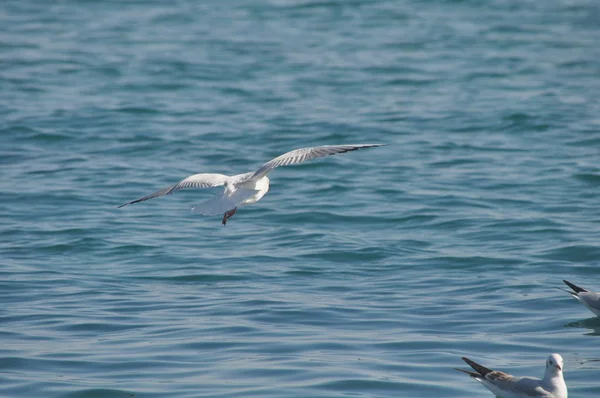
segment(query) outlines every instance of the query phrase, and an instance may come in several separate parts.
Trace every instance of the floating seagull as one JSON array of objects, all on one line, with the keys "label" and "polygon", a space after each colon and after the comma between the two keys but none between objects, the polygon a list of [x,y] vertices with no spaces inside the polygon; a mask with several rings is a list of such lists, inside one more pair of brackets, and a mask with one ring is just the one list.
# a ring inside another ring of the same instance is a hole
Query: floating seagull
[{"label": "floating seagull", "polygon": [[563,376],[563,360],[561,356],[555,353],[549,356],[546,362],[546,371],[543,379],[527,377],[517,377],[498,371],[494,371],[483,366],[467,358],[461,357],[465,362],[473,368],[476,372],[455,368],[458,370],[468,374],[473,378],[481,383],[498,397],[507,398],[568,398],[567,388]]},{"label": "floating seagull", "polygon": [[574,291],[569,291],[562,289],[570,294],[585,306],[596,315],[600,317],[600,293],[592,292],[584,289],[565,280],[562,281]]},{"label": "floating seagull", "polygon": [[300,163],[308,160],[365,148],[382,146],[386,144],[360,144],[358,145],[332,145],[297,149],[286,153],[262,165],[257,171],[231,176],[220,174],[196,174],[188,177],[176,184],[143,197],[118,206],[119,208],[128,205],[171,194],[182,189],[195,188],[206,188],[224,186],[224,191],[210,199],[192,208],[193,212],[208,215],[224,214],[221,225],[226,225],[228,219],[234,215],[238,206],[252,204],[261,199],[269,191],[269,179],[266,175],[277,167]]}]

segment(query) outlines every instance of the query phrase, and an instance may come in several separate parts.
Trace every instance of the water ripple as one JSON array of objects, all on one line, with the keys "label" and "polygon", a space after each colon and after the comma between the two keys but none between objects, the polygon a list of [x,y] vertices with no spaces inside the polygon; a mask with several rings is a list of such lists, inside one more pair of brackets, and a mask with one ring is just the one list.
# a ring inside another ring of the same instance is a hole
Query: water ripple
[{"label": "water ripple", "polygon": [[[564,278],[600,291],[598,276],[598,106],[599,79],[597,7],[589,2],[371,1],[274,0],[270,2],[192,2],[171,4],[155,1],[58,2],[49,7],[38,0],[2,3],[0,82],[0,166],[0,277],[0,337],[0,395],[8,397],[284,397],[397,396],[474,397],[485,392],[453,370],[465,355],[516,374],[538,374],[548,352],[562,353],[572,396],[598,396],[599,353],[590,339],[598,339],[600,325],[583,306],[558,288]],[[183,192],[119,210],[117,205],[172,184],[193,173],[212,172],[234,174],[249,171],[290,149],[315,145],[382,141],[388,146],[274,170],[269,194],[254,206],[242,207],[224,229],[218,217],[199,217],[188,209],[216,193],[209,191]]]}]

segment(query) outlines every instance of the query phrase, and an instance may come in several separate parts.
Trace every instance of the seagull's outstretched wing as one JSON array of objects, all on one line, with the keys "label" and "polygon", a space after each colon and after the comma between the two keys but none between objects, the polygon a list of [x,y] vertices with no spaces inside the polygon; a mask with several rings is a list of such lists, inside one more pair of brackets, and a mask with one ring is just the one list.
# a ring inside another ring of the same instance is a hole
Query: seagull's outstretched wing
[{"label": "seagull's outstretched wing", "polygon": [[174,185],[155,192],[151,194],[135,200],[126,203],[117,207],[120,208],[132,204],[148,200],[154,198],[171,194],[181,189],[198,188],[206,188],[223,186],[230,177],[222,174],[214,174],[205,173],[201,174],[196,174],[188,177]]},{"label": "seagull's outstretched wing", "polygon": [[305,148],[297,149],[283,154],[262,165],[249,179],[256,179],[261,178],[277,167],[300,163],[308,160],[356,150],[365,148],[382,146],[386,144],[360,144],[356,145],[333,145]]}]

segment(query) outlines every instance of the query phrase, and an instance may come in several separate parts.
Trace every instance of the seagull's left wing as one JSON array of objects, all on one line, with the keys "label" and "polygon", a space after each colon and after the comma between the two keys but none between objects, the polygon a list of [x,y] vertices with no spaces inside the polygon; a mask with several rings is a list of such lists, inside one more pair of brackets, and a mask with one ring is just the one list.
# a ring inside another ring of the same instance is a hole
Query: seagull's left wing
[{"label": "seagull's left wing", "polygon": [[261,178],[277,167],[296,164],[313,159],[347,152],[365,148],[382,146],[386,144],[360,144],[356,145],[332,145],[297,149],[281,155],[262,165],[249,179],[256,179]]},{"label": "seagull's left wing", "polygon": [[188,177],[176,184],[135,200],[123,204],[117,207],[120,208],[132,204],[142,202],[154,198],[171,194],[178,191],[178,190],[194,188],[208,188],[222,186],[230,179],[230,177],[222,174],[214,174],[204,173],[202,174],[196,174]]}]

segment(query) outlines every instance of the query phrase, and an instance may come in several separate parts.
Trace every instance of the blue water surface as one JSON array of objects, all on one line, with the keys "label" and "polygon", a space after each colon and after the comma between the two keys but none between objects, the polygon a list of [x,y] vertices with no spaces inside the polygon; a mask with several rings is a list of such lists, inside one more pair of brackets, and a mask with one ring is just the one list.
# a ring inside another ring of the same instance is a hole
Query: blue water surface
[{"label": "blue water surface", "polygon": [[[542,376],[546,357],[556,351],[563,356],[570,397],[600,397],[600,320],[559,289],[564,279],[600,292],[600,4],[592,0],[397,0],[78,1],[5,0],[0,8],[0,397],[104,398],[109,397],[418,397],[457,398],[491,396],[482,386],[455,370],[464,355],[493,368],[520,375]],[[188,210],[219,191],[192,190],[119,209],[115,207],[199,172],[242,174],[291,149],[317,145],[379,142],[389,145],[280,168],[270,174],[271,190],[258,204],[241,208],[224,228],[219,217],[203,217]]]}]

